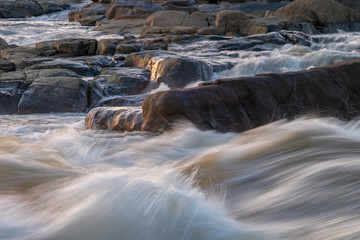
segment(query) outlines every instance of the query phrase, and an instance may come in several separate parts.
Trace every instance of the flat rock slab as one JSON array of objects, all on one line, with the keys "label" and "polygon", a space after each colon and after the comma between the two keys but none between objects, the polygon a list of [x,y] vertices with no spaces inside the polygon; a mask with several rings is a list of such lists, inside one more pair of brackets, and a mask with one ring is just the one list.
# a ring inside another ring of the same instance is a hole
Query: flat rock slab
[{"label": "flat rock slab", "polygon": [[166,91],[147,96],[142,105],[144,118],[142,130],[155,132],[170,129],[175,122],[185,120],[202,129],[213,129],[223,132],[240,132],[284,118],[292,119],[305,114],[313,114],[323,116],[332,116],[344,119],[351,119],[360,115],[360,98],[358,92],[360,85],[359,77],[360,59],[354,60],[305,71],[276,74],[267,74],[234,79],[220,80],[204,84],[198,87],[190,89]]},{"label": "flat rock slab", "polygon": [[98,107],[100,108],[95,108],[90,111],[87,115],[85,121],[85,129],[92,129],[96,130],[101,129],[108,130],[127,131],[131,132],[132,131],[141,131],[142,119],[143,121],[141,108],[137,107]]}]

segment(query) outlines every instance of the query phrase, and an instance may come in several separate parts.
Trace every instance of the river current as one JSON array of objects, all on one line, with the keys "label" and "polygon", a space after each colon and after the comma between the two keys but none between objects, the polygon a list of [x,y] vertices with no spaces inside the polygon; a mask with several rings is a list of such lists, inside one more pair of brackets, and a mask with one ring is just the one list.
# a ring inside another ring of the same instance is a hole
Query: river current
[{"label": "river current", "polygon": [[[291,122],[279,121],[242,133],[219,133],[215,131],[200,131],[189,125],[184,124],[169,132],[161,134],[134,132],[93,131],[84,129],[85,114],[33,114],[29,115],[0,115],[0,239],[113,239],[136,240],[202,239],[257,240],[280,239],[313,240],[360,239],[360,233],[360,121],[344,122],[333,118],[301,117]],[[217,42],[205,41],[173,46],[169,50],[211,62],[228,62],[234,66],[229,70],[218,72],[212,78],[249,76],[259,73],[293,71],[326,65],[360,57],[360,34],[340,32],[336,34],[312,36],[318,41],[310,46],[292,45],[276,46],[265,51],[219,51],[216,47]],[[12,44],[31,45],[39,41],[70,37],[89,37],[102,38],[109,37],[77,24],[67,22],[65,12],[23,20],[16,19],[0,21],[0,36]]]}]

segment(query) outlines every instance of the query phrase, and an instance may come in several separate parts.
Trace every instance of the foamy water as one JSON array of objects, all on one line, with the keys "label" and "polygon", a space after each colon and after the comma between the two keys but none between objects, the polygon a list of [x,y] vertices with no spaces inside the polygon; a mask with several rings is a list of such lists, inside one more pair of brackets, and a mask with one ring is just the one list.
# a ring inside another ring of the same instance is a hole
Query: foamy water
[{"label": "foamy water", "polygon": [[103,131],[96,132],[83,130],[84,115],[46,115],[1,116],[0,179],[0,237],[6,239],[120,239],[162,239],[355,239],[360,236],[358,225],[360,214],[358,209],[360,182],[360,165],[359,158],[360,130],[358,121],[346,123],[333,119],[299,119],[292,122],[278,122],[240,134],[234,133],[223,134],[212,131],[201,131],[186,126],[161,135],[138,133],[122,133]]}]

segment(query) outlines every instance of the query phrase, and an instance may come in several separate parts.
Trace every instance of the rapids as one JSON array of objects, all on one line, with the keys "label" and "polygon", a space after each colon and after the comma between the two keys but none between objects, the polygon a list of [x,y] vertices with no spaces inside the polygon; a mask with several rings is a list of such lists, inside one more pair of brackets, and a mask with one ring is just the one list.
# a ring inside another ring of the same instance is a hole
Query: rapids
[{"label": "rapids", "polygon": [[6,115],[0,116],[0,238],[5,239],[314,239],[356,239],[360,233],[357,224],[360,220],[359,208],[360,170],[360,121],[347,123],[332,119],[301,118],[291,122],[277,122],[242,133],[219,133],[212,131],[201,131],[188,126],[180,126],[175,130],[161,135],[137,133],[124,133],[84,130],[84,116],[71,114],[14,116]]},{"label": "rapids", "polygon": [[[160,135],[140,132],[128,133],[84,130],[85,114],[33,114],[29,115],[0,115],[0,239],[120,239],[124,240],[215,239],[243,240],[272,239],[319,240],[360,239],[360,201],[360,121],[344,122],[330,118],[300,118],[292,122],[280,121],[242,133],[221,133],[213,131],[201,131],[185,124],[172,131]],[[178,54],[204,60],[215,66],[229,64],[232,68],[214,73],[213,79],[219,78],[247,76],[262,73],[293,71],[317,67],[360,57],[360,34],[339,32],[338,34],[312,36],[315,40],[310,46],[292,45],[272,45],[262,51],[233,50],[219,50],[219,41],[208,40],[172,45],[170,50]],[[67,21],[67,11],[34,18],[0,20],[0,36],[10,43],[25,46],[41,41],[73,37],[101,38],[118,37],[106,35]],[[165,84],[150,93],[169,89]],[[221,41],[237,41],[231,38]]]}]

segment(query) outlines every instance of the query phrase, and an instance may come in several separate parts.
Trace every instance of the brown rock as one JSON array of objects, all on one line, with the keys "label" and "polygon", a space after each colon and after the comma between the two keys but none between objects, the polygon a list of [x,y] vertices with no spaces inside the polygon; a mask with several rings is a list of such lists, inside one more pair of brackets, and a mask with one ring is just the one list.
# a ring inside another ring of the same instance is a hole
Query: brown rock
[{"label": "brown rock", "polygon": [[310,113],[323,116],[334,116],[343,119],[351,119],[360,115],[360,98],[356,90],[360,88],[360,81],[358,81],[358,70],[360,66],[360,59],[355,60],[305,71],[276,74],[267,74],[235,79],[220,80],[204,84],[197,88],[160,92],[146,97],[142,105],[144,118],[142,130],[147,131],[159,131],[171,128],[172,124],[180,120],[186,120],[191,122],[196,126],[202,129],[214,129],[224,132],[239,132],[284,118],[294,118],[304,113]]},{"label": "brown rock", "polygon": [[243,12],[239,10],[224,10],[217,13],[216,21],[215,24],[218,30],[223,34],[227,32],[239,32],[239,24],[240,24],[244,21],[251,18],[251,17],[247,15]]},{"label": "brown rock", "polygon": [[339,23],[351,22],[356,21],[360,21],[360,15],[351,9],[341,4],[334,0],[296,0],[285,7],[278,9],[274,14],[275,16],[280,17],[291,20],[302,22],[309,22],[317,26],[323,26],[328,24]]}]

